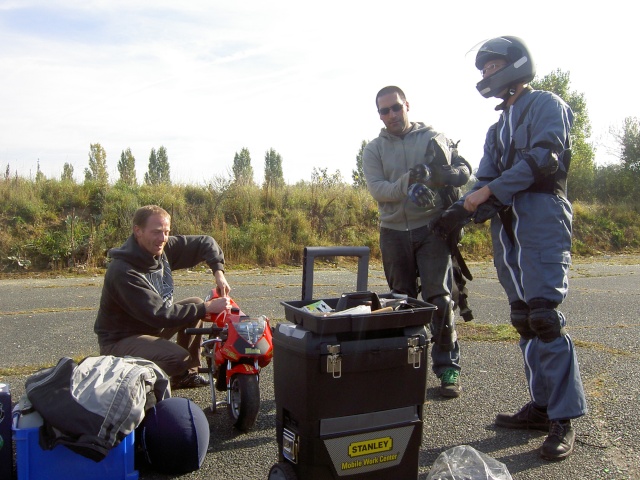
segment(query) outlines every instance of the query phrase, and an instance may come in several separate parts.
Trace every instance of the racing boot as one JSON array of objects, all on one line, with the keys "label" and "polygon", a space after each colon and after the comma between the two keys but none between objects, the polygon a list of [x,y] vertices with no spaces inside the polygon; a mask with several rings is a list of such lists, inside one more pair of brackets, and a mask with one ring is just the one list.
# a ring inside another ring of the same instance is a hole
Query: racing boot
[{"label": "racing boot", "polygon": [[571,424],[570,420],[561,421],[555,420],[550,422],[550,426],[549,433],[542,445],[540,452],[541,458],[548,460],[562,460],[571,454],[573,450],[575,439],[575,432]]},{"label": "racing boot", "polygon": [[550,427],[550,422],[546,410],[536,405],[532,402],[529,402],[516,413],[512,415],[499,413],[495,418],[495,425],[499,427],[517,429],[532,429],[536,430],[549,431]]}]

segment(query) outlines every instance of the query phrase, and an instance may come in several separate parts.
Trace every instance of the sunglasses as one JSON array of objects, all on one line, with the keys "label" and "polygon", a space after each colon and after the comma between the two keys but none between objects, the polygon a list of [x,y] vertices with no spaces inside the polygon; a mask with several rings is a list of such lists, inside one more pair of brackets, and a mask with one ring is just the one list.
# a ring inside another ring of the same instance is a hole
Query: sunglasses
[{"label": "sunglasses", "polygon": [[386,107],[378,109],[379,114],[385,116],[383,115],[387,115],[392,111],[396,113],[402,110],[402,109],[404,105],[404,101],[403,103],[399,103],[395,104],[390,107]]}]

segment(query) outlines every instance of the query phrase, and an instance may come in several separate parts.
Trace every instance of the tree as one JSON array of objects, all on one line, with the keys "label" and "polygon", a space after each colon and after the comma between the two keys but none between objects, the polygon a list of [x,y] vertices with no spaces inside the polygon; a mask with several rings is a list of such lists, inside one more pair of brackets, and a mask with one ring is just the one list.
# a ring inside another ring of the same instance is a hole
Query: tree
[{"label": "tree", "polygon": [[599,199],[603,201],[631,201],[636,203],[640,189],[639,181],[640,165],[640,123],[636,117],[627,117],[619,128],[611,127],[609,131],[616,143],[617,156],[619,163],[602,167],[597,170],[596,185]]},{"label": "tree", "polygon": [[638,119],[634,117],[628,117],[624,120],[621,134],[617,136],[620,149],[620,153],[619,158],[624,169],[628,171],[636,174],[640,172],[640,125]]},{"label": "tree", "polygon": [[66,162],[65,162],[61,176],[61,180],[64,181],[68,181],[73,182],[74,180],[73,176],[74,172],[74,169],[72,165]]},{"label": "tree", "polygon": [[10,176],[10,166],[9,162],[6,166],[6,168],[4,178],[6,180],[8,180]]},{"label": "tree", "polygon": [[40,168],[40,163],[38,158],[37,165],[37,170],[35,178],[35,180],[37,183],[45,180],[45,176],[42,172]]},{"label": "tree", "polygon": [[135,159],[132,153],[130,148],[125,149],[127,150],[121,152],[121,156],[117,167],[120,175],[119,182],[127,186],[137,186],[137,180],[135,166]]},{"label": "tree", "polygon": [[170,184],[170,170],[167,153],[165,147],[161,146],[157,151],[152,148],[149,159],[148,171],[145,175],[145,183],[149,185]]},{"label": "tree", "polygon": [[284,185],[284,180],[282,168],[282,157],[272,148],[265,153],[264,176],[265,174],[264,187],[268,189],[279,188]]},{"label": "tree", "polygon": [[569,73],[557,69],[541,79],[536,78],[531,82],[532,88],[550,91],[561,97],[571,108],[574,114],[574,123],[571,131],[572,143],[572,153],[570,173],[568,177],[568,189],[570,197],[574,199],[590,200],[594,198],[595,193],[594,189],[595,169],[594,159],[595,155],[594,148],[586,139],[591,136],[591,126],[588,116],[586,101],[583,93],[578,93],[569,89],[570,84]]},{"label": "tree", "polygon": [[171,184],[170,173],[170,166],[166,149],[164,146],[160,146],[157,153],[158,166],[160,182],[167,184]]},{"label": "tree", "polygon": [[366,182],[363,170],[363,156],[364,150],[368,142],[365,140],[363,140],[358,154],[356,158],[356,169],[352,171],[353,186],[357,188],[366,188]]},{"label": "tree", "polygon": [[251,165],[251,159],[249,150],[246,148],[242,148],[240,152],[235,154],[232,170],[233,170],[235,184],[244,185],[251,185],[254,183],[253,178],[253,169]]},{"label": "tree", "polygon": [[312,185],[324,188],[329,188],[339,186],[342,182],[342,177],[339,169],[333,174],[329,174],[327,168],[319,168],[313,167],[312,173],[311,180]]},{"label": "tree", "polygon": [[108,174],[106,164],[106,153],[102,146],[98,143],[95,144],[90,144],[89,161],[89,167],[85,169],[85,181],[95,181],[102,184],[108,184]]}]

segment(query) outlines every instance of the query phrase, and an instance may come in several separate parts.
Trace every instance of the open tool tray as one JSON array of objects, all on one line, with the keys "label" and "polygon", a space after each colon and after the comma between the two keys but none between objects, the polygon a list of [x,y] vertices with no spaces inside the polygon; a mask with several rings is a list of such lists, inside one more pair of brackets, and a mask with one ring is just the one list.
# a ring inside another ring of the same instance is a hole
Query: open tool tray
[{"label": "open tool tray", "polygon": [[[321,314],[308,312],[302,308],[313,303],[318,300],[306,300],[281,302],[285,309],[285,319],[315,333],[326,334],[353,332],[363,332],[426,325],[430,323],[433,313],[437,308],[433,305],[416,299],[390,294],[377,295],[382,304],[393,306],[406,299],[406,304],[403,309],[379,313],[363,314],[346,314],[342,315],[338,312],[325,316]],[[336,309],[341,298],[322,299],[331,309]]]}]

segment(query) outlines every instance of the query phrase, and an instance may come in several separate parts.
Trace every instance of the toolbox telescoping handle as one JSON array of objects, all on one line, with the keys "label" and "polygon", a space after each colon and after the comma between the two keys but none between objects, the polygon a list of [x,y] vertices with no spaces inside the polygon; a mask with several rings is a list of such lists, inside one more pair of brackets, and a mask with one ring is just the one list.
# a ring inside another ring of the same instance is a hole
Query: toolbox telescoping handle
[{"label": "toolbox telescoping handle", "polygon": [[370,251],[369,247],[364,246],[360,247],[336,246],[332,247],[304,247],[303,269],[302,290],[302,300],[311,300],[313,297],[313,282],[314,262],[316,257],[339,256],[353,256],[358,257],[358,265],[356,291],[366,291],[368,283],[368,270]]}]

